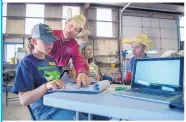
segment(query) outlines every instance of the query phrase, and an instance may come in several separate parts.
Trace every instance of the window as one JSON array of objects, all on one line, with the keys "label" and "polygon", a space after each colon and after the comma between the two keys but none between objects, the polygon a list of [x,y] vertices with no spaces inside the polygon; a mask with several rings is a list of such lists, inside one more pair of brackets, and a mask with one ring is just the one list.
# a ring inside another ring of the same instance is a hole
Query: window
[{"label": "window", "polygon": [[184,16],[181,16],[180,19],[180,26],[184,27]]},{"label": "window", "polygon": [[184,41],[184,16],[181,16],[180,19],[180,23],[179,21],[180,25],[179,24],[180,27],[180,40],[183,41]]},{"label": "window", "polygon": [[[65,27],[65,23],[68,15],[66,14],[68,14],[67,11],[70,7],[72,11],[72,16],[80,14],[80,7],[74,6],[63,6],[62,13],[62,18],[64,18],[62,21],[62,27],[63,29]],[[64,19],[65,19],[65,20],[64,21]]]},{"label": "window", "polygon": [[43,17],[44,19],[44,5],[38,4],[27,4],[26,7],[26,17]]},{"label": "window", "polygon": [[181,26],[180,28],[180,40],[183,41],[184,41],[184,26],[183,29]]},{"label": "window", "polygon": [[10,58],[11,58],[15,57],[16,51],[17,53],[17,48],[22,47],[23,49],[23,44],[5,44],[5,49],[4,47],[5,51],[4,54],[5,52],[5,60],[6,62],[10,62]]},{"label": "window", "polygon": [[[5,3],[3,3],[3,16],[7,16],[7,4]],[[3,21],[2,26],[3,24],[2,28],[3,26],[3,33],[6,33],[6,17],[3,17]]]},{"label": "window", "polygon": [[3,29],[3,33],[6,33],[6,17],[3,17],[3,24],[2,25]]},{"label": "window", "polygon": [[31,31],[34,26],[35,25],[40,23],[44,23],[44,19],[38,19],[30,18],[26,18],[26,20],[25,25],[26,23],[25,30],[25,34],[31,34]]},{"label": "window", "polygon": [[[97,20],[111,21],[112,21],[112,18],[111,9],[98,8],[97,11]],[[103,17],[103,15],[104,15],[104,16]]]},{"label": "window", "polygon": [[80,7],[70,6],[63,6],[62,17],[66,19],[67,17],[67,12],[68,8],[71,8],[72,12],[72,16],[80,14]]},{"label": "window", "polygon": [[112,37],[112,23],[110,22],[97,22],[97,36],[104,37]]},{"label": "window", "polygon": [[[44,5],[38,4],[27,4],[26,7],[26,13],[25,28],[25,34],[31,34],[31,29],[32,29],[34,25],[41,23],[44,23]],[[33,18],[28,18],[28,17],[32,17]]]},{"label": "window", "polygon": [[180,42],[179,49],[182,50],[184,49],[184,16],[181,16],[179,22],[180,26],[179,24],[180,30]]},{"label": "window", "polygon": [[3,3],[3,16],[6,16],[7,14],[7,3]]},{"label": "window", "polygon": [[106,37],[113,37],[112,28],[112,22],[109,22],[113,20],[112,19],[112,13],[111,9],[107,9],[99,8],[101,9],[97,9],[97,20],[102,21],[108,21],[108,22],[97,22],[97,36]]}]

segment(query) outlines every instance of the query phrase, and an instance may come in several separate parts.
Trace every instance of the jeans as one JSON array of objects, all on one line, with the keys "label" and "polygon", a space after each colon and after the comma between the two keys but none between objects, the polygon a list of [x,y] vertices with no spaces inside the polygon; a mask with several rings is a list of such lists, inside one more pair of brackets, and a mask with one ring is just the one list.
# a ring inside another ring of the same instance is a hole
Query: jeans
[{"label": "jeans", "polygon": [[[74,111],[64,109],[60,109],[60,110],[56,112],[56,113],[51,116],[52,117],[48,119],[50,120],[75,120],[76,118],[76,112]],[[79,116],[79,120],[88,120],[88,117],[80,113]]]},{"label": "jeans", "polygon": [[113,81],[112,77],[110,76],[104,75],[103,77],[102,75],[102,80],[106,80]]},{"label": "jeans", "polygon": [[[45,106],[42,106],[38,107],[38,109],[34,111],[35,116],[36,120],[74,120],[76,119],[75,115],[76,117],[76,112],[74,111],[63,109],[56,108],[52,107]],[[88,120],[88,117],[84,115],[80,114],[79,115],[79,119],[82,120]]]},{"label": "jeans", "polygon": [[[92,114],[92,120],[96,120],[97,122],[97,120],[101,121],[105,120],[103,121],[110,120],[110,117],[103,116],[99,115],[96,115]],[[88,114],[86,113],[81,113],[84,115],[88,117]]]}]

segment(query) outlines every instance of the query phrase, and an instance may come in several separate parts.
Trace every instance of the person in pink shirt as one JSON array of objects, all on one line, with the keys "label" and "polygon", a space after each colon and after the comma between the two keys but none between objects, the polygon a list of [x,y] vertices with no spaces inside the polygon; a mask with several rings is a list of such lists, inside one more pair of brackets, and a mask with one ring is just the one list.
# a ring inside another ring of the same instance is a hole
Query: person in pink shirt
[{"label": "person in pink shirt", "polygon": [[53,30],[54,35],[60,39],[53,42],[53,47],[51,51],[48,55],[55,59],[56,62],[59,67],[66,66],[71,58],[77,74],[78,74],[76,79],[77,85],[77,87],[80,87],[82,85],[85,87],[89,86],[89,81],[88,77],[89,69],[88,62],[86,61],[81,53],[80,48],[75,38],[83,29],[86,22],[86,19],[84,15],[80,14],[81,15],[76,15],[66,21],[64,30]]}]

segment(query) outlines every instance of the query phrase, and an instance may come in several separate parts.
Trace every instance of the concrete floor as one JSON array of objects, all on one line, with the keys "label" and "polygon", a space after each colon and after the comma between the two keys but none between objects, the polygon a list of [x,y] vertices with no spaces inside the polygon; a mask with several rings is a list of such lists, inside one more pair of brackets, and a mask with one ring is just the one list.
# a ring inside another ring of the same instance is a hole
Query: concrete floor
[{"label": "concrete floor", "polygon": [[[3,106],[2,110],[3,112],[3,116],[2,120],[17,120],[15,121],[20,120],[30,120],[30,114],[26,106],[24,106],[20,105],[19,100],[15,101],[12,101],[8,102],[8,106],[6,106],[5,97],[5,92],[3,92],[3,98],[2,103],[3,101]],[[18,96],[12,93],[7,94],[10,96],[8,97],[16,97]]]}]

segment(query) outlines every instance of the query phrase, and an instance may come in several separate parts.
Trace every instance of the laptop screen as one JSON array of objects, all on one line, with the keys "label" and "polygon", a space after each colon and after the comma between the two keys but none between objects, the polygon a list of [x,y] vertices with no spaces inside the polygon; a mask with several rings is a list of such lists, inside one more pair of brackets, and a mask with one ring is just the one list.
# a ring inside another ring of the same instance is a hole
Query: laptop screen
[{"label": "laptop screen", "polygon": [[141,59],[137,59],[135,63],[133,75],[132,87],[149,88],[158,89],[162,90],[173,91],[182,92],[183,88],[183,57],[178,57],[174,58],[157,58]]}]

